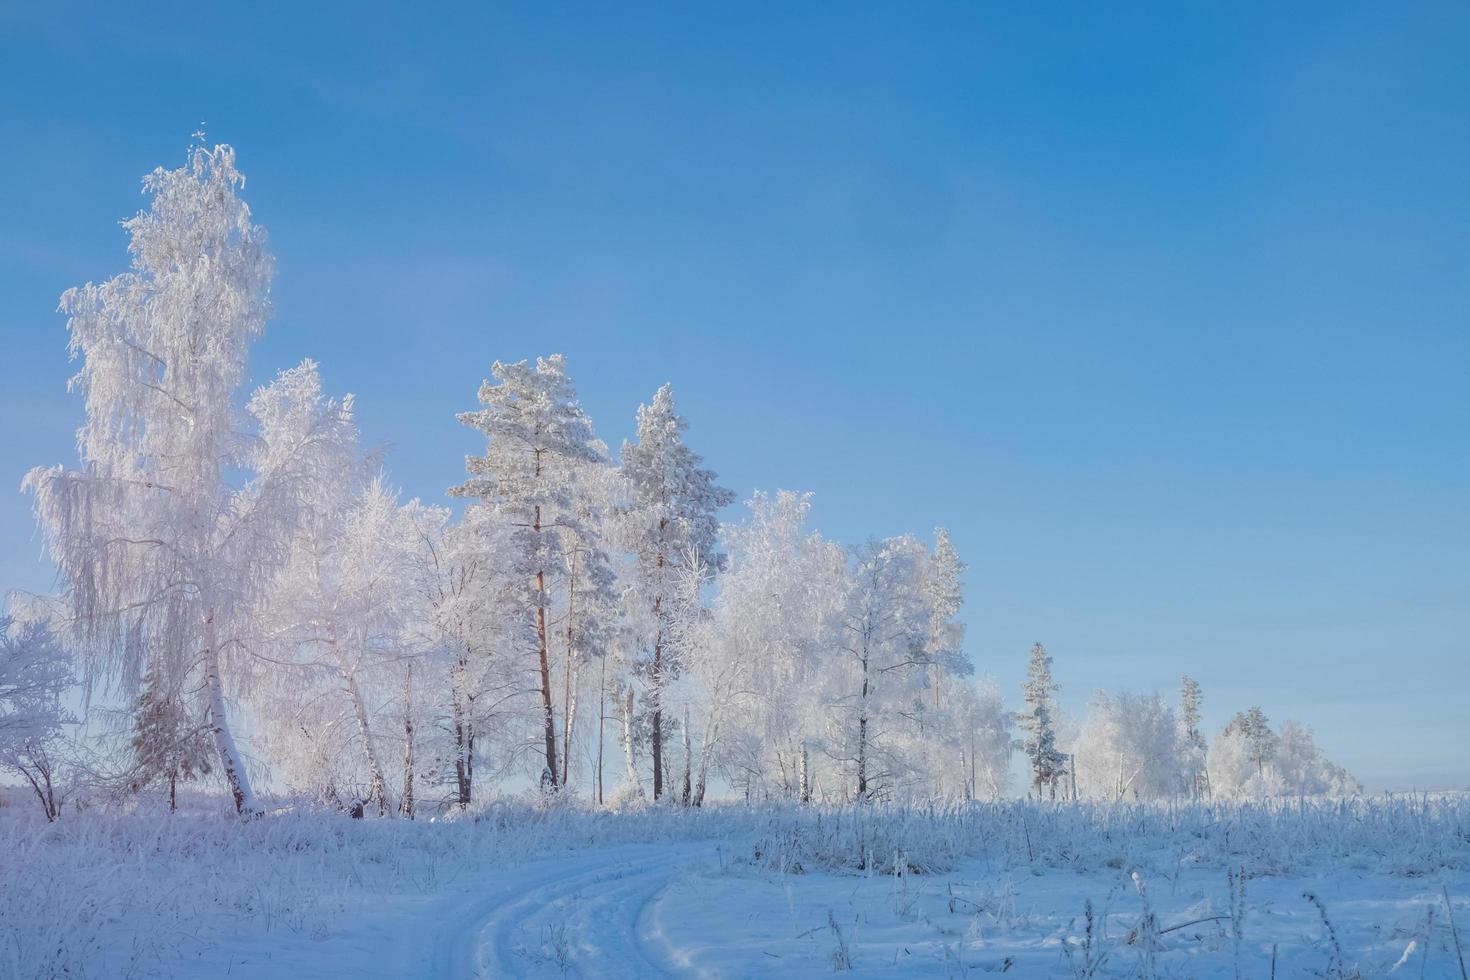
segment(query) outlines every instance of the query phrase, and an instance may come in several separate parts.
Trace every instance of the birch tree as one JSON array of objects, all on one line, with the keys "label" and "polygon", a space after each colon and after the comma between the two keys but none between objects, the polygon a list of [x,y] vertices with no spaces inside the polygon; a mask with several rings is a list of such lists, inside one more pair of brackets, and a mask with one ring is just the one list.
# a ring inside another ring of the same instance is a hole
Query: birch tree
[{"label": "birch tree", "polygon": [[259,810],[229,716],[228,693],[248,685],[253,666],[248,649],[248,610],[283,558],[299,512],[301,487],[320,470],[316,433],[263,424],[268,398],[242,417],[235,399],[244,379],[248,347],[266,325],[272,267],[263,232],[238,194],[244,182],[229,146],[193,147],[183,168],[155,171],[143,181],[151,206],[126,222],[133,269],[99,285],[89,284],[66,292],[60,306],[69,316],[70,352],[82,365],[70,385],[83,396],[87,416],[78,433],[79,468],[36,468],[25,478],[50,554],[57,565],[74,615],[72,635],[83,652],[83,679],[90,686],[115,683],[135,691],[145,654],[163,658],[177,676],[198,670],[205,714],[236,811],[245,815]]}]

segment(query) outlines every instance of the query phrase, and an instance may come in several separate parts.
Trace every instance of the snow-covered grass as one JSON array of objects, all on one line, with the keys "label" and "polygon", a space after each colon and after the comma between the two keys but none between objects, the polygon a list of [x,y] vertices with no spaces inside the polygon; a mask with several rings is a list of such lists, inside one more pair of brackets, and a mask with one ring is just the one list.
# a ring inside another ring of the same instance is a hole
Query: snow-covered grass
[{"label": "snow-covered grass", "polygon": [[730,974],[846,969],[962,975],[1027,967],[1040,976],[1199,976],[1268,975],[1273,956],[1287,975],[1378,976],[1406,958],[1398,975],[1459,976],[1442,891],[1452,899],[1463,937],[1470,922],[1470,797],[1448,795],[1237,805],[1093,805],[1012,802],[933,806],[644,808],[617,812],[503,802],[452,820],[374,821],[301,810],[243,822],[196,814],[79,812],[50,825],[24,806],[0,807],[0,976],[21,978],[194,976],[279,974],[283,962],[388,970],[375,945],[430,957],[436,931],[474,931],[487,889],[550,889],[513,915],[498,905],[499,958],[527,956],[524,972],[590,972],[614,962],[567,925],[593,899],[629,916],[625,931],[655,936],[670,965]]},{"label": "snow-covered grass", "polygon": [[982,856],[1002,869],[1024,867],[1085,871],[1101,867],[1139,869],[1168,874],[1182,865],[1245,868],[1249,875],[1293,874],[1325,867],[1412,876],[1466,868],[1470,858],[1470,803],[1462,794],[1329,800],[1310,799],[1232,804],[1129,804],[1004,802],[989,804],[787,808],[776,811],[767,821],[756,846],[756,858],[768,869],[799,873],[808,869],[926,873],[951,870],[965,859]]}]

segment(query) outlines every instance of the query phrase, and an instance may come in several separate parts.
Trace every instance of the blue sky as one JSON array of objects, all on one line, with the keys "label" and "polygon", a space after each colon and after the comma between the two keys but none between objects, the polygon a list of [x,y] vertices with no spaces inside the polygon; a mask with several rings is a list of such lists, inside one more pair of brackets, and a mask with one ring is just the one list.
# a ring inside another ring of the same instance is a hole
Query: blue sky
[{"label": "blue sky", "polygon": [[[455,423],[492,361],[562,351],[602,436],[615,445],[630,432],[635,405],[672,381],[695,446],[743,497],[756,488],[812,489],[819,528],[845,541],[947,524],[968,563],[969,652],[1015,698],[1031,641],[1048,643],[1070,711],[1098,688],[1174,691],[1184,670],[1201,679],[1212,727],[1248,703],[1313,725],[1328,752],[1378,787],[1470,785],[1470,562],[1470,395],[1470,125],[1470,9],[1463,4],[833,5],[500,6],[433,14],[371,5],[150,5],[141,14],[62,4],[0,10],[0,491],[36,464],[70,461],[80,403],[68,395],[61,290],[126,267],[120,220],[142,206],[138,178],[156,165],[177,166],[196,127],[237,147],[250,201],[278,256],[277,316],[252,357],[255,382],[310,355],[334,390],[355,392],[368,439],[391,445],[390,475],[409,494],[439,500],[477,439]],[[20,494],[0,492],[0,587],[45,588],[51,581]]]}]

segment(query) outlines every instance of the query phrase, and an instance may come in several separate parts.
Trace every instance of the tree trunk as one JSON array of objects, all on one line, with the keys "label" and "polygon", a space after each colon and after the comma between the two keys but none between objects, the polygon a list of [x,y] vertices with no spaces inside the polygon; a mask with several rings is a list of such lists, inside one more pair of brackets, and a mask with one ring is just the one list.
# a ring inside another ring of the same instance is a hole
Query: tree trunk
[{"label": "tree trunk", "polygon": [[809,768],[809,756],[808,747],[803,743],[801,747],[800,756],[800,802],[809,804],[811,800],[811,790]]},{"label": "tree trunk", "polygon": [[473,739],[472,724],[466,716],[464,685],[468,662],[466,653],[461,655],[452,679],[452,708],[455,743],[455,763],[458,803],[462,810],[471,804],[472,792],[472,773]]},{"label": "tree trunk", "polygon": [[625,761],[625,779],[634,790],[637,797],[642,798],[643,792],[636,764],[636,746],[633,725],[635,692],[630,684],[622,697],[622,722],[623,732],[622,743]]},{"label": "tree trunk", "polygon": [[406,666],[405,681],[403,691],[403,712],[405,747],[403,784],[400,801],[400,812],[409,819],[414,819],[415,801],[414,797],[415,761],[414,757],[415,749],[412,703],[412,660]]},{"label": "tree trunk", "polygon": [[175,813],[177,809],[176,796],[177,770],[170,770],[169,776],[170,800],[170,812]]},{"label": "tree trunk", "polygon": [[682,744],[684,754],[680,796],[682,805],[690,806],[692,790],[692,743],[689,728],[689,713],[686,705],[683,720]]},{"label": "tree trunk", "polygon": [[[663,784],[662,720],[661,702],[662,686],[662,650],[663,644],[662,627],[660,623],[654,647],[651,681],[653,700],[653,710],[651,720],[651,749],[653,773],[653,795],[655,800],[661,799]],[[659,611],[659,601],[655,601],[655,616]]]},{"label": "tree trunk", "polygon": [[377,801],[378,816],[386,816],[389,812],[385,775],[376,750],[363,696],[357,681],[355,671],[344,670],[347,689],[352,703],[354,715],[363,744],[364,757],[370,772],[370,791],[368,799]]},{"label": "tree trunk", "polygon": [[220,671],[216,631],[212,612],[205,619],[205,648],[203,652],[209,712],[209,725],[221,764],[221,768],[235,805],[237,814],[243,816],[257,816],[260,812],[244,765],[229,728]]},{"label": "tree trunk", "polygon": [[870,688],[868,672],[868,659],[866,655],[861,658],[862,672],[861,700],[860,705],[857,771],[857,802],[866,802],[868,794],[867,763],[868,728],[868,700]]},{"label": "tree trunk", "polygon": [[[575,665],[574,632],[572,624],[572,608],[571,603],[574,596],[574,589],[569,582],[569,596],[568,619],[566,634],[566,661],[564,675],[564,689],[562,759],[561,786],[569,785],[571,746],[577,709],[577,695],[579,672]],[[573,557],[573,569],[575,566],[575,557]]]},{"label": "tree trunk", "polygon": [[597,750],[596,797],[598,805],[604,805],[604,752],[606,701],[606,653],[603,654],[600,664],[599,709]]},{"label": "tree trunk", "polygon": [[699,771],[693,797],[693,806],[701,807],[706,794],[707,776],[711,760],[711,750],[718,736],[718,722],[712,719],[706,729],[705,738],[703,743]]},{"label": "tree trunk", "polygon": [[[664,586],[663,573],[666,563],[666,558],[661,549],[656,561],[658,587],[660,594],[656,595],[653,608],[656,627],[651,679],[653,709],[651,721],[651,748],[653,772],[653,794],[656,802],[662,795],[664,769],[662,745],[662,714],[663,672],[662,656],[664,641],[664,630],[662,616],[662,590]],[[667,526],[667,517],[659,520],[659,535],[661,541]]]},{"label": "tree trunk", "polygon": [[[545,570],[538,570],[536,574],[537,599],[536,614],[536,624],[543,719],[543,730],[545,754],[545,771],[549,774],[552,790],[557,787],[559,774],[553,700],[551,685],[546,623],[545,590]],[[541,529],[541,511],[539,505],[535,509],[533,529],[539,536]],[[539,458],[537,468],[539,475]]]}]

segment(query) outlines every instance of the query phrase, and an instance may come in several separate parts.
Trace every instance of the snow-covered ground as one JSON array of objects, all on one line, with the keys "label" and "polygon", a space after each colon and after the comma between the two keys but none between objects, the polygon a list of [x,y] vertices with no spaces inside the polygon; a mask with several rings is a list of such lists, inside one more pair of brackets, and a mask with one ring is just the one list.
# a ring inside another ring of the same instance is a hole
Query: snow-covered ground
[{"label": "snow-covered ground", "polygon": [[446,822],[354,821],[327,814],[289,813],[242,824],[206,816],[72,814],[50,826],[13,806],[0,811],[0,977],[188,977],[811,976],[849,969],[860,976],[1270,977],[1330,977],[1457,977],[1470,914],[1470,799],[1452,796],[1246,806],[1106,806],[1009,803],[936,808],[664,808],[618,813],[505,804]]}]

